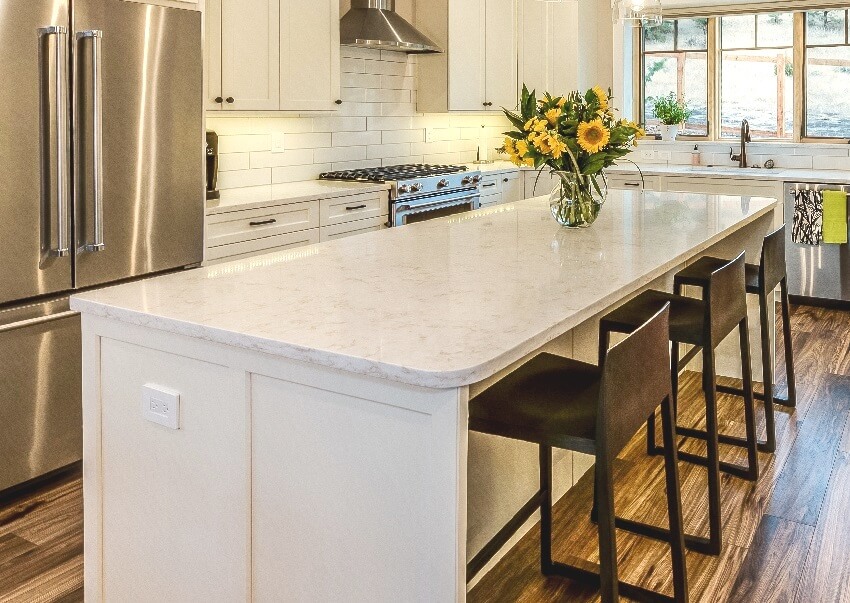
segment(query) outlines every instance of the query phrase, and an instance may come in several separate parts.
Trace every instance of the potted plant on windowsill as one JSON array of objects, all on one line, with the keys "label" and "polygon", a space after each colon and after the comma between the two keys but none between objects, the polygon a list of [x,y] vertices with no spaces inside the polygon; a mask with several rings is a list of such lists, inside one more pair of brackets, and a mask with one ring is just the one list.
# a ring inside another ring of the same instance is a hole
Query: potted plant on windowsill
[{"label": "potted plant on windowsill", "polygon": [[676,96],[672,91],[668,96],[655,99],[654,106],[654,114],[656,118],[660,120],[662,124],[661,128],[662,140],[667,141],[675,141],[680,129],[681,125],[691,117],[692,111],[688,108],[684,99],[680,100]]}]

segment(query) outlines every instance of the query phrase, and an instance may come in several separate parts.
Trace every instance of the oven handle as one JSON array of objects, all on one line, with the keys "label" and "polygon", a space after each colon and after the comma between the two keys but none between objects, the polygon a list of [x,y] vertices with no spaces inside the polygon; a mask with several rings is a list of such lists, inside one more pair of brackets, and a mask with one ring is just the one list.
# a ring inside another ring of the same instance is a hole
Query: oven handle
[{"label": "oven handle", "polygon": [[449,199],[443,199],[435,202],[418,205],[402,204],[396,206],[396,211],[401,212],[414,210],[417,211],[425,211],[445,206],[451,206],[463,204],[464,202],[473,201],[480,198],[480,195],[476,194],[474,195]]}]

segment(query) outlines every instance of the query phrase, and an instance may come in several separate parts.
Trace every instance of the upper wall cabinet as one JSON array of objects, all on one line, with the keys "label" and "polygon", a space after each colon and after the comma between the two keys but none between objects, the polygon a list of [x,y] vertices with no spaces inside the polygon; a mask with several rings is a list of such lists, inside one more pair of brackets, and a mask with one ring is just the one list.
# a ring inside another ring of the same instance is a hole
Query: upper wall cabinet
[{"label": "upper wall cabinet", "polygon": [[526,84],[530,90],[536,90],[539,96],[548,91],[555,95],[564,95],[578,88],[578,28],[578,2],[542,2],[538,0],[520,0],[519,13],[519,85]]},{"label": "upper wall cabinet", "polygon": [[340,87],[339,0],[318,0],[309,4],[299,0],[207,0],[206,10],[207,26],[207,108],[211,110],[240,111],[327,111],[335,109]]},{"label": "upper wall cabinet", "polygon": [[500,111],[502,107],[514,108],[517,103],[518,73],[517,26],[518,13],[516,0],[436,0],[432,2],[416,2],[416,25],[428,36],[437,42],[447,52],[437,55],[423,55],[418,61],[420,86],[417,92],[419,110],[425,112],[466,111]]}]

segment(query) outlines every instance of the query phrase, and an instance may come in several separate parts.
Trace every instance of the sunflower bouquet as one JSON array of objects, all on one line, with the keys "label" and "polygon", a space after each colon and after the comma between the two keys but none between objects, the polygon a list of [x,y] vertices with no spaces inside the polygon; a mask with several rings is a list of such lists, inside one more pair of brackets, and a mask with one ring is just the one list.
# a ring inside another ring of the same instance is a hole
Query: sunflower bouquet
[{"label": "sunflower bouquet", "polygon": [[552,211],[558,221],[568,226],[589,226],[596,218],[604,200],[605,179],[603,170],[629,154],[646,133],[638,123],[615,117],[610,102],[610,95],[597,86],[585,93],[573,92],[565,96],[555,97],[548,93],[538,100],[535,92],[523,87],[519,112],[504,110],[506,116],[516,129],[507,133],[502,151],[506,153],[514,164],[540,169],[547,165],[561,180],[557,200],[553,192]]}]

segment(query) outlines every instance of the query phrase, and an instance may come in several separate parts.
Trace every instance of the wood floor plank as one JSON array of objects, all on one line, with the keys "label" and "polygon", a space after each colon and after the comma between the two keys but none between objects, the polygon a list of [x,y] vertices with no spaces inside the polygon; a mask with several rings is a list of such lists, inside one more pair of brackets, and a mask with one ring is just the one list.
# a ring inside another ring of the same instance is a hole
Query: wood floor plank
[{"label": "wood floor plank", "polygon": [[761,522],[741,568],[730,596],[730,601],[758,601],[762,603],[786,603],[792,600],[797,589],[802,573],[802,568],[815,531],[814,527],[792,522],[776,517],[765,515]]},{"label": "wood floor plank", "polygon": [[778,479],[767,513],[787,520],[814,526],[818,517],[842,438],[850,416],[850,377],[823,375],[823,380],[811,409],[802,423],[799,435],[786,465]]},{"label": "wood floor plank", "polygon": [[823,508],[803,570],[802,577],[794,601],[798,603],[850,603],[850,531],[850,455],[842,453],[837,463],[829,484]]}]

